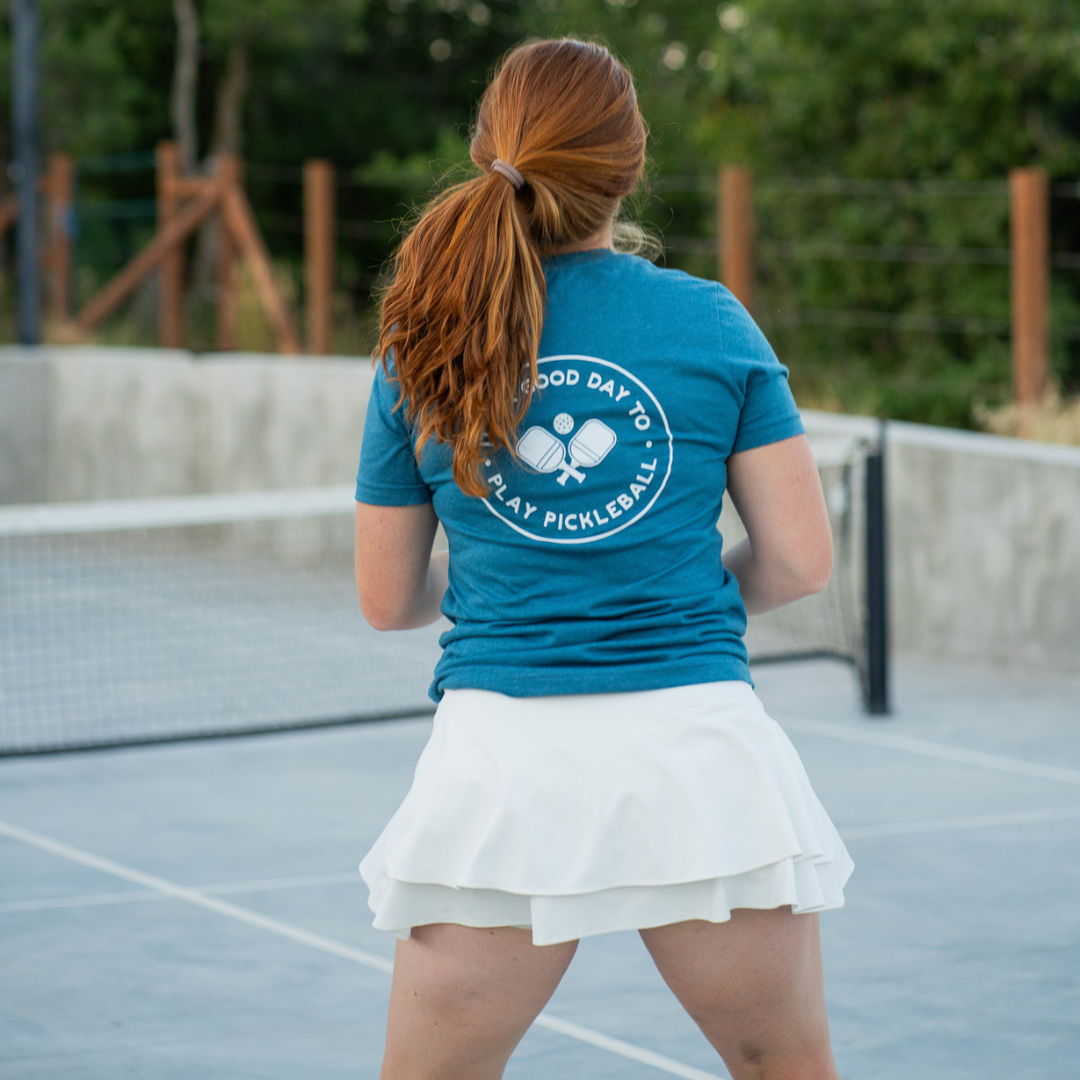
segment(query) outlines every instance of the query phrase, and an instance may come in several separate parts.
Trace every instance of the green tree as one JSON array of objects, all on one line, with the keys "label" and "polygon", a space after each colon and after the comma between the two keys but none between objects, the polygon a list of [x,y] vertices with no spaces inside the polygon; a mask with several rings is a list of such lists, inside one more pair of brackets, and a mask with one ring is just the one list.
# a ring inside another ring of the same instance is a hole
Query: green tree
[{"label": "green tree", "polygon": [[[1000,188],[939,187],[933,196],[857,186],[808,193],[790,184],[759,187],[763,241],[859,245],[890,244],[900,248],[1003,248],[1008,244],[1005,177],[1012,167],[1040,163],[1057,180],[1071,178],[1080,163],[1080,10],[1063,0],[830,0],[812,5],[796,0],[746,0],[719,6],[711,47],[718,60],[709,76],[713,97],[697,114],[690,137],[704,156],[750,162],[761,176],[985,182]],[[900,327],[792,328],[783,321],[798,309],[1008,320],[1008,267],[867,262],[848,259],[765,259],[762,319],[806,382],[828,383],[828,394],[849,406],[917,418],[970,424],[972,399],[1009,383],[1007,335],[914,332]],[[1080,232],[1076,200],[1054,200],[1054,246],[1075,251]],[[1080,322],[1075,280],[1060,275],[1054,282],[1054,320],[1057,325]],[[1080,355],[1065,338],[1055,341],[1056,374],[1067,389],[1080,386]]]},{"label": "green tree", "polygon": [[[651,133],[652,196],[639,209],[668,240],[667,262],[701,274],[715,274],[713,173],[721,162],[745,162],[755,169],[761,280],[757,313],[802,387],[843,406],[955,423],[969,422],[971,398],[1008,385],[1008,343],[1004,333],[925,333],[886,318],[975,318],[992,328],[1008,318],[1008,267],[974,261],[959,265],[871,261],[867,247],[1001,249],[1008,243],[1004,177],[1013,166],[1039,162],[1064,182],[1080,167],[1080,10],[1069,0],[744,0],[704,5],[696,0],[198,0],[201,43],[194,104],[199,159],[216,149],[243,148],[254,203],[276,256],[300,255],[298,164],[312,156],[329,157],[339,167],[342,280],[362,306],[393,241],[395,224],[446,166],[467,160],[468,125],[492,66],[508,48],[529,36],[595,36],[607,42],[634,70]],[[42,0],[42,149],[64,149],[80,157],[150,149],[174,130],[169,108],[177,40],[173,0]],[[1058,197],[1053,206],[1054,244],[1064,251],[1080,250],[1080,201]],[[110,198],[152,195],[148,176],[85,177],[82,192]],[[1054,281],[1054,324],[1080,323],[1076,286],[1060,273]],[[1080,351],[1058,338],[1053,362],[1065,389],[1080,386]],[[8,155],[9,78],[0,73],[0,158]],[[897,179],[945,183],[931,195],[867,183]],[[837,313],[871,313],[870,325],[836,326]],[[9,48],[6,23],[0,29],[0,66]],[[805,184],[822,176],[842,179],[838,186]],[[80,258],[99,242],[86,232]]]}]

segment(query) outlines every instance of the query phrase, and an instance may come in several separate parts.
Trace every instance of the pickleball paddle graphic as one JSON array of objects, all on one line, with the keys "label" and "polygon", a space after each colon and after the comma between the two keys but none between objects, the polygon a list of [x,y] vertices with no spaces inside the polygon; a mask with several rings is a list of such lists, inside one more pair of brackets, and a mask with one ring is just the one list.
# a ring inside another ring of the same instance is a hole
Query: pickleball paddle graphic
[{"label": "pickleball paddle graphic", "polygon": [[[518,454],[525,463],[540,473],[560,472],[556,482],[565,487],[569,476],[582,483],[586,476],[580,469],[596,467],[616,445],[617,439],[615,432],[598,418],[592,418],[584,423],[569,443],[569,461],[566,447],[562,441],[544,427],[537,425],[530,427],[521,437],[517,445]],[[573,427],[573,420],[567,413],[556,417],[556,427],[564,429],[567,434]]]},{"label": "pickleball paddle graphic", "polygon": [[511,449],[493,448],[484,455],[484,478],[490,487],[483,504],[503,525],[531,541],[549,544],[574,545],[596,543],[633,526],[656,505],[671,475],[674,439],[662,405],[647,385],[635,373],[607,359],[579,354],[561,354],[537,358],[536,397]]}]

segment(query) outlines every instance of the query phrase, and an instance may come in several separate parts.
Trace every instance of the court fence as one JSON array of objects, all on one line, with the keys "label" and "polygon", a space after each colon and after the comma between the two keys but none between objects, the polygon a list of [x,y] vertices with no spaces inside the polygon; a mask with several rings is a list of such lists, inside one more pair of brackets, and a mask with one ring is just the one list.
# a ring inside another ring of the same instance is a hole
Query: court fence
[{"label": "court fence", "polygon": [[[832,382],[916,380],[926,393],[981,395],[1028,405],[1042,399],[1052,375],[1052,355],[1080,341],[1079,306],[1069,282],[1051,305],[1051,272],[1080,270],[1080,254],[1051,250],[1050,203],[1070,206],[1080,198],[1076,183],[1051,183],[1041,168],[1018,169],[999,182],[754,178],[747,169],[729,166],[710,174],[653,177],[639,210],[661,235],[666,258],[694,272],[718,276],[751,309],[784,356],[854,352],[924,356],[915,373],[829,370]],[[237,255],[244,255],[256,278],[250,293],[268,309],[279,351],[295,354],[301,334],[308,355],[369,351],[371,327],[364,310],[397,234],[394,222],[441,182],[434,174],[367,169],[337,170],[326,160],[309,161],[302,167],[225,160],[209,162],[205,175],[180,177],[174,146],[165,143],[155,152],[77,161],[55,153],[40,184],[47,205],[44,255],[53,330],[62,340],[78,340],[90,325],[72,325],[73,311],[110,275],[141,258],[160,268],[160,279],[148,307],[157,309],[157,339],[164,347],[235,349],[242,345],[237,329]],[[251,194],[254,227],[272,238],[273,266],[251,244],[239,251],[228,235],[210,246],[217,269],[207,277],[204,253],[198,282],[181,240],[162,246],[160,239],[224,175]],[[877,203],[886,209],[838,219],[831,238],[816,226],[825,203]],[[192,289],[210,304],[214,328],[197,330],[192,327]],[[942,359],[960,359],[971,369],[961,386],[947,385]],[[955,288],[969,311],[934,310],[933,295]],[[16,220],[17,199],[0,200],[0,235]],[[948,284],[942,275],[964,276],[984,270],[1009,277]],[[919,338],[945,344],[935,350],[914,345]],[[150,322],[144,314],[141,344],[149,344]],[[124,197],[109,199],[107,179]],[[893,271],[918,272],[910,282]],[[850,336],[838,349],[836,334]]]}]

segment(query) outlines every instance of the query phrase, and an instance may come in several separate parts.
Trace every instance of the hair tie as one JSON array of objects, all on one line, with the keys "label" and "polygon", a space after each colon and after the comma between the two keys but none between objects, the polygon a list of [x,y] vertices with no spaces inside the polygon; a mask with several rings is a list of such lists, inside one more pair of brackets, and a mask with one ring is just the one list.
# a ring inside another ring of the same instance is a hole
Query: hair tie
[{"label": "hair tie", "polygon": [[492,163],[491,168],[493,172],[497,172],[508,180],[516,190],[521,190],[525,183],[524,177],[514,166],[500,159],[496,158]]}]

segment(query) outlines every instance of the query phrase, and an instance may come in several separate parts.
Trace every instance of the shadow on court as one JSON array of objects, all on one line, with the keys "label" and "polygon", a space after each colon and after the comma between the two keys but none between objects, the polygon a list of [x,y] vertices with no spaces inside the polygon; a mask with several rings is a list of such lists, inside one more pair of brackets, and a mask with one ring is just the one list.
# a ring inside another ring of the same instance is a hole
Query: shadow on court
[{"label": "shadow on court", "polygon": [[[430,721],[417,719],[323,731],[0,761],[0,1075],[11,1080],[35,1078],[372,1078],[378,1076],[394,940],[371,929],[356,865],[407,788]],[[826,662],[760,669],[758,692],[791,737],[857,863],[845,910],[822,916],[828,994],[838,1063],[844,1079],[1073,1080],[1080,1040],[1080,677],[1037,677],[901,661],[894,718],[870,722],[860,715],[849,671]],[[507,1080],[727,1076],[718,1059],[671,998],[634,933],[586,940],[547,1012],[510,1061]]]}]

